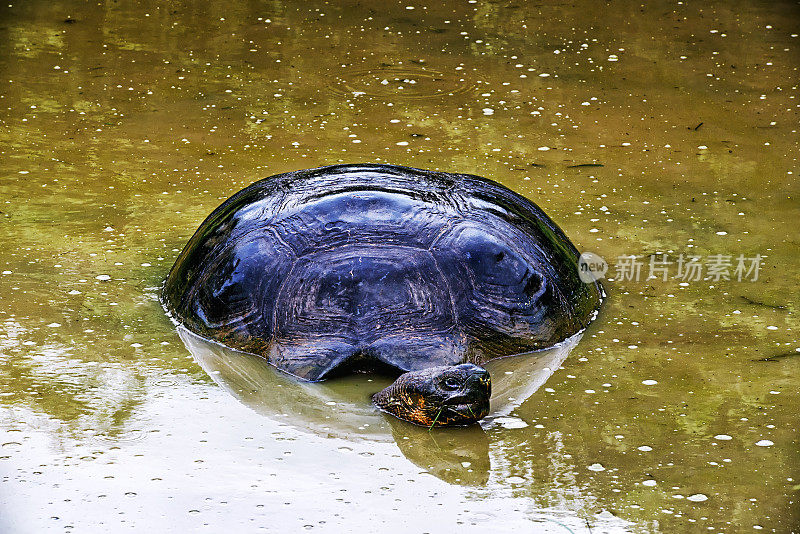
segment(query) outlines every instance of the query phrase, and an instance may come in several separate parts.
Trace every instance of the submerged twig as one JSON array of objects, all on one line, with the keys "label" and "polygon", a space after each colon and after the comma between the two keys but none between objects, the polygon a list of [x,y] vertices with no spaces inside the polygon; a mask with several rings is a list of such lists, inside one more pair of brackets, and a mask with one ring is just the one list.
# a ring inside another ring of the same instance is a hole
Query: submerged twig
[{"label": "submerged twig", "polygon": [[751,360],[757,362],[774,362],[780,359],[789,357],[794,356],[800,356],[800,352],[795,351],[793,352],[787,352],[769,356],[762,358]]},{"label": "submerged twig", "polygon": [[782,310],[787,308],[783,305],[776,305],[770,304],[760,301],[754,300],[746,296],[742,295],[740,297],[746,302],[752,305],[760,306],[775,309],[780,309]]}]

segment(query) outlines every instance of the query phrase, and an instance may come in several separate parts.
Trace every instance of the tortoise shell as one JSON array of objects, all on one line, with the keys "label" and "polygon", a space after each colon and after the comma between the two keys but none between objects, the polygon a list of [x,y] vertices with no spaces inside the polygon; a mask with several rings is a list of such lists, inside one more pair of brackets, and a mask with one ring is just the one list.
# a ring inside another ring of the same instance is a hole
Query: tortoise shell
[{"label": "tortoise shell", "polygon": [[163,287],[163,303],[173,318],[191,331],[230,347],[263,356],[277,368],[312,382],[356,368],[387,365],[403,372],[467,362],[480,364],[490,359],[549,347],[582,330],[591,320],[602,296],[598,284],[581,282],[577,268],[578,253],[565,235],[537,205],[488,178],[385,165],[338,165],[276,175],[253,183],[223,203],[204,221],[178,257]]}]

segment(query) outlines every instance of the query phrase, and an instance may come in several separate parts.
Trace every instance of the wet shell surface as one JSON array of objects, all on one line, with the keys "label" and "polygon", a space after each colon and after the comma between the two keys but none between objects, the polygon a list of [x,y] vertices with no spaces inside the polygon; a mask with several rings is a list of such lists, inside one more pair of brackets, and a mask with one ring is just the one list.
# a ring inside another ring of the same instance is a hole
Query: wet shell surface
[{"label": "wet shell surface", "polygon": [[179,256],[166,281],[162,297],[170,316],[191,331],[230,347],[263,356],[277,368],[301,378],[314,381],[356,369],[388,366],[403,371],[468,362],[479,364],[494,358],[550,347],[586,327],[599,306],[602,292],[596,283],[583,283],[578,277],[576,249],[550,218],[534,203],[491,180],[470,175],[445,173],[388,165],[339,165],[276,175],[254,183],[227,200],[204,221]]}]

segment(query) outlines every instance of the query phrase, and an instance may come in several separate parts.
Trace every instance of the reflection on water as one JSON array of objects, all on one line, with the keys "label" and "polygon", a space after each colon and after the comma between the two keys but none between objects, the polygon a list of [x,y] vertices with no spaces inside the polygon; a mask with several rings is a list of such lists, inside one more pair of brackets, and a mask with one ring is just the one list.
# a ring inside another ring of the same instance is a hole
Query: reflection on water
[{"label": "reflection on water", "polygon": [[[370,395],[390,385],[394,378],[360,375],[315,383],[300,381],[276,370],[258,356],[233,350],[203,338],[179,326],[178,333],[195,360],[213,380],[238,400],[259,414],[295,427],[324,436],[354,440],[395,441],[409,460],[440,478],[454,483],[483,484],[488,480],[490,466],[488,439],[484,430],[477,425],[473,428],[428,430],[400,421],[377,410],[370,402]],[[512,428],[527,425],[520,419],[504,417],[530,397],[558,368],[580,339],[580,334],[551,349],[491,361],[483,365],[492,375],[493,385],[490,414],[482,423],[487,429],[500,424]]]},{"label": "reflection on water", "polygon": [[182,327],[178,327],[179,336],[196,361],[213,380],[238,400],[259,414],[314,433],[350,439],[365,439],[383,441],[389,440],[389,428],[381,412],[374,408],[369,400],[371,394],[389,385],[393,379],[350,377],[316,383],[304,382],[277,371],[261,357],[233,350],[198,336]]},{"label": "reflection on water", "polygon": [[[434,3],[351,1],[105,2],[27,0],[0,4],[0,421],[0,532],[196,531],[253,530],[507,531],[580,532],[790,532],[800,524],[800,477],[798,315],[798,88],[799,43],[796,2],[598,2],[546,3],[489,1]],[[489,176],[537,202],[582,249],[597,253],[614,266],[621,255],[763,255],[764,267],[758,281],[645,279],[608,281],[605,309],[558,371],[525,401],[483,427],[457,434],[417,431],[373,414],[361,395],[381,384],[355,377],[311,391],[343,406],[316,399],[272,419],[245,408],[211,380],[189,355],[154,297],[180,249],[204,217],[225,198],[260,177],[340,162],[383,162]],[[314,421],[319,431],[291,425],[301,415]]]},{"label": "reflection on water", "polygon": [[485,486],[489,479],[491,467],[490,452],[490,437],[479,425],[463,428],[451,428],[452,432],[442,432],[434,429],[430,430],[406,424],[398,420],[389,420],[393,437],[404,456],[415,465],[440,479],[451,484],[475,486]]}]

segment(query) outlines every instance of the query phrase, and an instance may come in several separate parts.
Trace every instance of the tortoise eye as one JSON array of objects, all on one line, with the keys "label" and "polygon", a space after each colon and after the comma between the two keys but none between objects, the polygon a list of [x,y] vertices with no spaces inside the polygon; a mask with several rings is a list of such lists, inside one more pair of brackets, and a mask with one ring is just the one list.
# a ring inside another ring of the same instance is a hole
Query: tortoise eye
[{"label": "tortoise eye", "polygon": [[456,390],[461,387],[461,383],[457,378],[453,377],[447,377],[442,383],[443,388],[447,390]]}]

